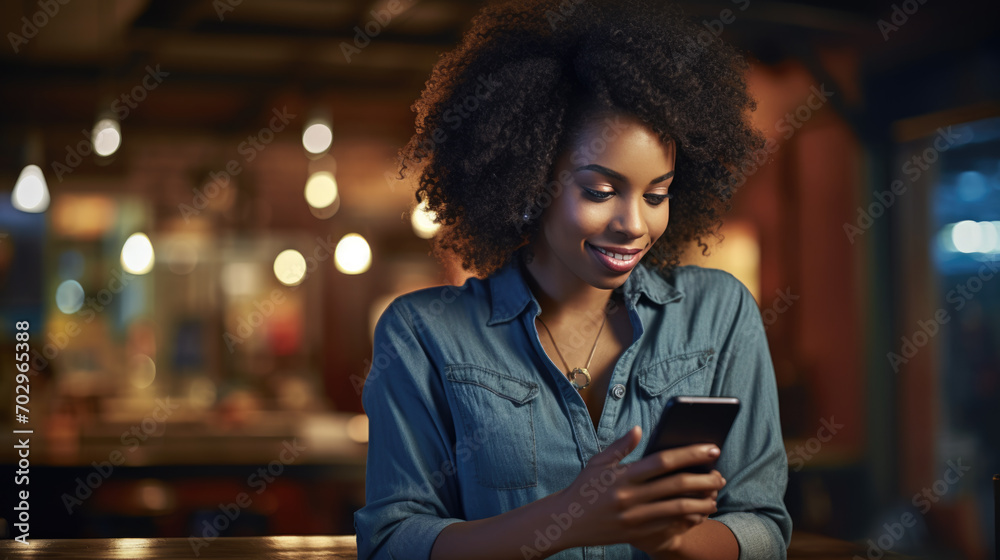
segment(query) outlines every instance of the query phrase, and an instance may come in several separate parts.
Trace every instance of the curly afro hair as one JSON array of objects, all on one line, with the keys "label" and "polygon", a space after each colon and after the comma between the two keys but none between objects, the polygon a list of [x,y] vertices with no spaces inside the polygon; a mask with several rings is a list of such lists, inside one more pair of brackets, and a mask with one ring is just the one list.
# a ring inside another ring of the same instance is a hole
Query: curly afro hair
[{"label": "curly afro hair", "polygon": [[695,239],[705,252],[704,237],[717,232],[735,189],[742,181],[738,168],[764,146],[764,136],[750,124],[750,113],[757,105],[746,89],[746,61],[705,29],[687,20],[677,8],[658,0],[516,0],[489,4],[475,18],[457,48],[441,56],[413,109],[417,113],[415,134],[399,153],[401,179],[410,171],[419,170],[417,202],[425,201],[442,227],[433,245],[439,260],[450,252],[460,257],[463,268],[484,277],[501,267],[540,230],[539,220],[524,221],[525,209],[541,204],[555,162],[592,115],[614,113],[630,115],[644,123],[665,142],[675,142],[676,159],[669,226],[643,260],[668,278],[685,250]]}]

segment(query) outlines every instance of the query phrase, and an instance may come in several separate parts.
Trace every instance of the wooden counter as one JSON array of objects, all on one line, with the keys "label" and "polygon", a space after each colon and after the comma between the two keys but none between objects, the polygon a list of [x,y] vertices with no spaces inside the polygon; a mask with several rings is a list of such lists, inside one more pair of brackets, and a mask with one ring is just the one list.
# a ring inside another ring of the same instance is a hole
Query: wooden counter
[{"label": "wooden counter", "polygon": [[[0,555],[20,559],[57,559],[89,560],[93,559],[168,560],[190,560],[195,557],[187,538],[123,538],[119,539],[88,539],[34,540],[27,546],[10,540],[0,541]],[[218,538],[206,547],[199,549],[198,559],[285,560],[353,560],[357,559],[355,536],[295,536]],[[867,553],[863,546],[808,533],[795,532],[788,553],[788,559],[833,560],[852,560],[855,554],[865,559]],[[899,557],[887,553],[884,557]]]}]

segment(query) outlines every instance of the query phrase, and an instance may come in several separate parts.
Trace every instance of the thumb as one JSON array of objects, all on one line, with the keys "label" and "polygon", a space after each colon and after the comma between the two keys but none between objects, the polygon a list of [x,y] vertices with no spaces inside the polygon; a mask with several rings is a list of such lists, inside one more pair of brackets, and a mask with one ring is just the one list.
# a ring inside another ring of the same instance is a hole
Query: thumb
[{"label": "thumb", "polygon": [[641,439],[642,426],[636,425],[631,428],[626,434],[611,444],[605,451],[613,455],[616,460],[622,460],[634,450]]}]

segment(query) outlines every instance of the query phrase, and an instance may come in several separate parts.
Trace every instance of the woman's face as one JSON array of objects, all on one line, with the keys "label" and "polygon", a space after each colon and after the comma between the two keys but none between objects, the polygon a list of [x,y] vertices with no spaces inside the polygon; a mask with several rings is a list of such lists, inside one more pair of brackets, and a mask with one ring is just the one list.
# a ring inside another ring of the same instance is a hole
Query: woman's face
[{"label": "woman's face", "polygon": [[541,230],[534,251],[551,274],[571,274],[597,288],[612,289],[622,285],[632,270],[667,228],[669,216],[669,188],[673,181],[675,158],[674,143],[663,144],[655,133],[633,117],[624,114],[592,119],[578,136],[571,149],[558,156],[547,191],[554,195],[550,205],[542,213]]}]

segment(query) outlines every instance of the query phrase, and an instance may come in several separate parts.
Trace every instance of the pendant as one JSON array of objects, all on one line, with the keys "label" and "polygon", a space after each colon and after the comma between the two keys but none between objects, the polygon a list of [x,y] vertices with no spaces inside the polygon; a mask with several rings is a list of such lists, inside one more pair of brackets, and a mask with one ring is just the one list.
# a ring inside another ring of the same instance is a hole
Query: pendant
[{"label": "pendant", "polygon": [[[591,376],[587,368],[574,368],[568,376],[573,386],[578,390],[584,389],[588,386],[591,381]],[[582,386],[578,384],[576,380],[579,375],[583,375],[586,380]]]}]

